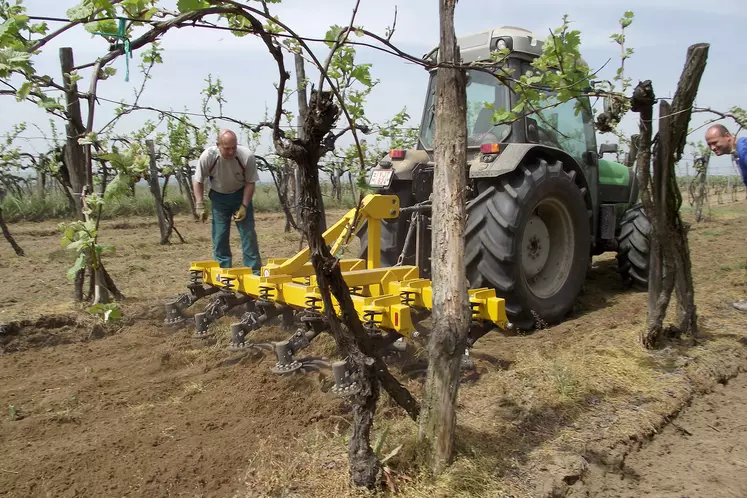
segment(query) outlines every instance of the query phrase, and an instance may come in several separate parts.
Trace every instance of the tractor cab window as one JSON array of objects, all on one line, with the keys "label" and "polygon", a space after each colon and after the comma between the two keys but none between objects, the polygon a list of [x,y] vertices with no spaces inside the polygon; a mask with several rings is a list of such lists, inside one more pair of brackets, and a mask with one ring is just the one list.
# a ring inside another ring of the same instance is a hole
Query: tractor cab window
[{"label": "tractor cab window", "polygon": [[[508,90],[493,75],[480,71],[471,70],[466,72],[468,77],[466,89],[467,105],[467,124],[468,146],[478,146],[485,143],[500,143],[508,134],[510,126],[505,124],[495,126],[492,121],[493,110],[485,107],[486,103],[492,104],[496,110],[502,108],[508,108]],[[436,80],[434,72],[431,78],[424,116],[424,121],[421,130],[421,139],[425,148],[432,149],[435,129],[435,94]]]},{"label": "tractor cab window", "polygon": [[[584,152],[596,150],[596,141],[592,114],[588,97],[581,97],[559,104],[555,95],[549,92],[542,95],[541,110],[527,116],[536,121],[539,139],[541,144],[563,150],[581,163]],[[533,69],[529,63],[522,63],[522,73]]]},{"label": "tractor cab window", "polygon": [[[594,145],[590,148],[587,142],[588,130],[588,115],[582,102],[573,99],[553,107],[546,108],[531,116],[536,119],[540,143],[563,150],[580,162],[584,153],[589,150],[594,150]],[[551,105],[557,102],[555,96],[549,96],[542,107]]]}]

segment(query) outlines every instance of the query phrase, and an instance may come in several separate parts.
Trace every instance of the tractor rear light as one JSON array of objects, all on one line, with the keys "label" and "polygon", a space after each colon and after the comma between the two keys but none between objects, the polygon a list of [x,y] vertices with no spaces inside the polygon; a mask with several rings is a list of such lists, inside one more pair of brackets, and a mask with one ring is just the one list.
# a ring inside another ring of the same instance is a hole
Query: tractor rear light
[{"label": "tractor rear light", "polygon": [[389,154],[392,159],[403,159],[405,156],[405,150],[401,149],[391,149]]},{"label": "tractor rear light", "polygon": [[395,328],[399,326],[399,314],[400,313],[396,312],[394,314],[394,324]]},{"label": "tractor rear light", "polygon": [[499,144],[495,143],[492,143],[488,144],[482,144],[480,149],[481,153],[486,154],[495,154],[500,152],[500,148]]}]

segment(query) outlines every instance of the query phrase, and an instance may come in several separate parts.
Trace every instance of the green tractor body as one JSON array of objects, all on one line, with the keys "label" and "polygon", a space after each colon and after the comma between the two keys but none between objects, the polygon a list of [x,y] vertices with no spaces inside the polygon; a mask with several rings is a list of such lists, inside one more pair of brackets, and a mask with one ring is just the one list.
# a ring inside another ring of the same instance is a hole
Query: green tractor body
[{"label": "green tractor body", "polygon": [[[469,70],[467,75],[468,179],[468,217],[465,238],[465,262],[471,288],[492,287],[505,299],[509,316],[519,328],[530,329],[540,322],[553,323],[561,320],[570,310],[584,283],[591,256],[617,250],[618,270],[626,283],[646,288],[648,269],[648,237],[651,227],[637,203],[638,194],[632,169],[620,163],[600,157],[607,152],[616,153],[616,146],[604,145],[598,150],[592,110],[587,96],[527,115],[509,124],[493,124],[493,111],[485,106],[486,101],[496,109],[510,109],[517,103],[518,95],[494,76],[483,71]],[[379,192],[398,195],[403,215],[382,225],[382,265],[416,264],[425,278],[430,278],[431,226],[428,206],[433,194],[433,151],[436,73],[431,72],[416,150],[392,150],[372,171],[368,184]],[[465,63],[489,59],[491,52],[507,46],[512,53],[504,64],[516,75],[532,70],[531,61],[542,53],[542,41],[524,29],[503,27],[459,38],[460,52]],[[367,247],[365,229],[361,234],[363,253]],[[426,56],[437,60],[437,49]]]}]

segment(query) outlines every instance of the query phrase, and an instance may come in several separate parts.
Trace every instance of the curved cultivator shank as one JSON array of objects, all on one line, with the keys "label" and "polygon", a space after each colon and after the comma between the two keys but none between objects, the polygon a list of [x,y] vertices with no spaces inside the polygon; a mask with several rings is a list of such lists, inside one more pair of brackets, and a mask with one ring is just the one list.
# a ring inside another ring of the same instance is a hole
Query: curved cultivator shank
[{"label": "curved cultivator shank", "polygon": [[[299,359],[295,356],[328,328],[320,291],[306,249],[289,259],[272,259],[262,268],[261,275],[254,275],[250,268],[220,268],[216,261],[191,262],[189,291],[167,302],[165,324],[172,326],[193,321],[196,337],[208,337],[211,323],[233,311],[243,311],[239,321],[231,325],[231,338],[228,349],[233,352],[256,350],[274,350],[277,360],[271,371],[281,374],[330,368],[336,383],[331,392],[343,397],[357,393],[358,386],[352,380],[349,366],[346,360],[330,363],[320,357]],[[339,263],[357,313],[383,356],[389,351],[403,351],[405,340],[418,337],[421,321],[428,317],[432,308],[432,292],[430,280],[419,278],[418,266],[380,267],[379,229],[381,220],[399,216],[399,201],[395,195],[368,195],[359,207],[350,211],[323,235],[333,254],[340,254],[344,245],[365,222],[368,226],[369,242],[367,259],[342,259]],[[469,290],[473,321],[468,346],[496,327],[507,329],[513,328],[506,317],[504,300],[496,297],[495,290],[486,288]],[[296,331],[284,342],[248,342],[249,334],[279,320],[287,330],[296,327]],[[200,299],[212,294],[216,295],[202,313],[195,314],[192,321],[183,312]],[[472,365],[466,350],[463,365]],[[339,314],[338,303],[333,299],[334,310]]]}]

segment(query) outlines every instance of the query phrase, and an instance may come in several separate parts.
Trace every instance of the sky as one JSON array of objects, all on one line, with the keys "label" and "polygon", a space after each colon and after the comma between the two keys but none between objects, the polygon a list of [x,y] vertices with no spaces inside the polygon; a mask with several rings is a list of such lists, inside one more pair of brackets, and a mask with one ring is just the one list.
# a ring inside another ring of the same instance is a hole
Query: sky
[{"label": "sky", "polygon": [[[573,28],[581,31],[581,53],[592,68],[602,68],[601,77],[610,80],[619,64],[619,48],[608,36],[618,31],[618,20],[627,9],[635,12],[635,20],[627,32],[627,44],[636,51],[626,63],[626,73],[634,82],[651,79],[657,96],[672,97],[683,66],[688,46],[702,41],[711,44],[708,62],[695,105],[723,110],[735,105],[747,108],[747,69],[737,62],[745,57],[739,44],[727,40],[738,39],[747,18],[747,11],[734,0],[707,2],[692,0],[562,0],[525,0],[521,2],[462,0],[457,4],[455,22],[458,37],[504,25],[526,28],[543,38],[562,22],[562,15],[568,14]],[[225,113],[255,124],[274,106],[277,67],[261,43],[251,36],[235,37],[230,32],[190,28],[169,31],[162,39],[164,64],[156,66],[139,103],[158,108],[201,112],[201,92],[208,74],[222,79],[227,101]],[[372,76],[380,81],[367,100],[366,115],[372,122],[384,122],[406,106],[413,126],[419,125],[429,75],[421,67],[372,49],[358,48],[357,61],[372,63]],[[392,42],[406,52],[420,57],[438,44],[438,5],[433,0],[362,0],[355,23],[381,35],[391,23],[397,7],[397,23]],[[270,6],[273,13],[303,36],[323,37],[331,24],[348,25],[355,0],[283,0],[282,4]],[[65,46],[73,47],[76,65],[94,60],[107,52],[108,44],[102,37],[94,37],[78,26],[49,43],[35,60],[38,73],[60,78],[58,48]],[[140,60],[138,52],[130,62],[130,82],[125,82],[125,59],[114,60],[117,74],[99,85],[99,95],[108,99],[130,101],[143,80],[137,69]],[[29,103],[18,103],[11,97],[0,98],[0,135],[5,133],[22,120],[48,131],[49,116]],[[70,0],[23,0],[30,15],[64,17],[66,9],[78,3]],[[132,131],[156,115],[140,111],[121,120],[116,129],[121,133]],[[729,157],[711,160],[712,175],[734,173]],[[96,112],[96,123],[105,124],[112,116],[115,105],[103,102]],[[28,146],[44,150],[40,132],[31,126],[23,135],[29,137]],[[634,117],[624,120],[622,127],[628,136],[638,127]],[[698,127],[711,117],[700,114],[694,115],[690,128]],[[690,142],[704,140],[705,127],[689,137]],[[598,143],[617,141],[613,135],[598,135]],[[326,47],[316,44],[315,53],[323,59],[326,54]],[[80,89],[87,89],[88,73],[83,73]],[[173,9],[177,0],[165,0],[162,4]],[[265,141],[257,152],[266,152],[270,144]],[[724,120],[725,125],[733,129],[735,125]]]}]

